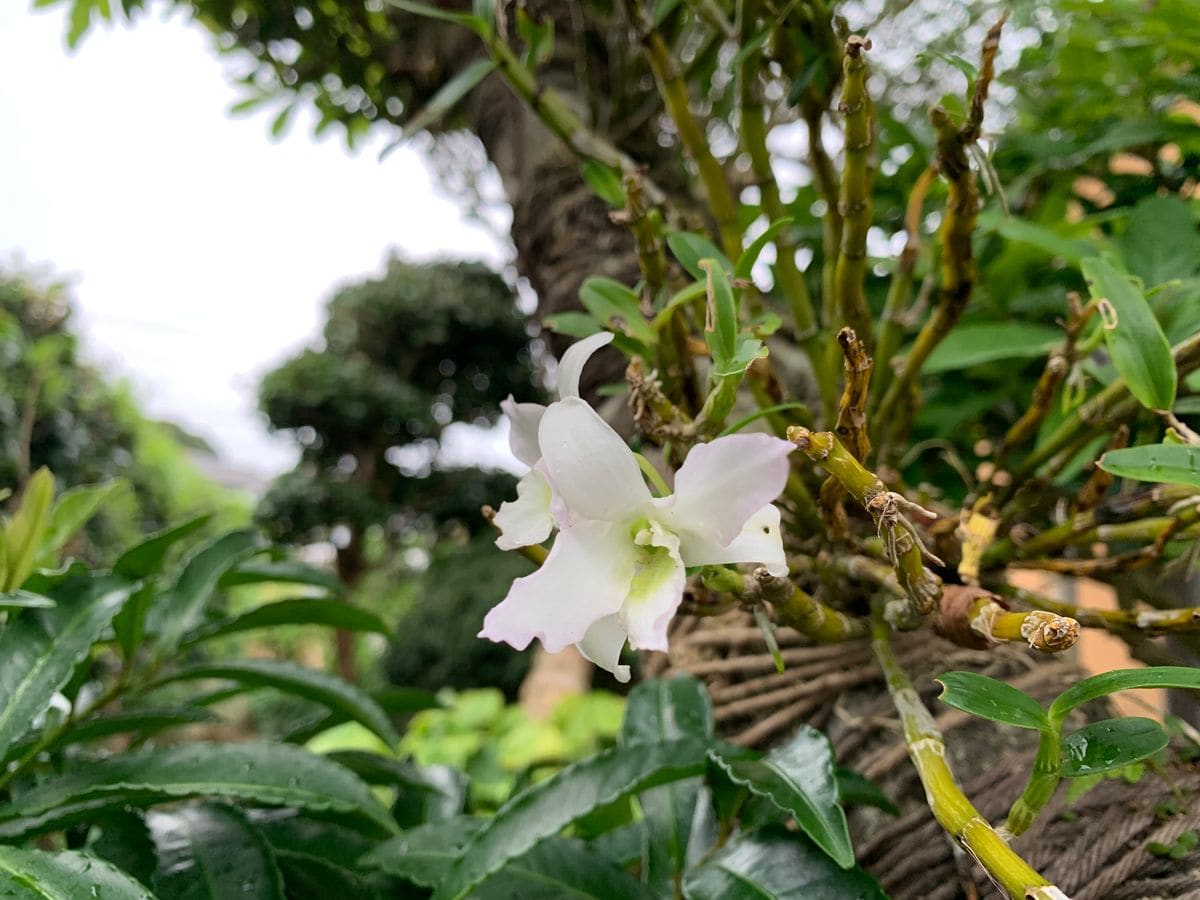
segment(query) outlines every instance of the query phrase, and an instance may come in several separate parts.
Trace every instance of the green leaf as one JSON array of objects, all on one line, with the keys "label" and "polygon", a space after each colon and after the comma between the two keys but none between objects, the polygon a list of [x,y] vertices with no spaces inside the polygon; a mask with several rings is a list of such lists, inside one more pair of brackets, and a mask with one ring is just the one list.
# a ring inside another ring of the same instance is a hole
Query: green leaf
[{"label": "green leaf", "polygon": [[48,530],[42,541],[40,551],[43,555],[53,554],[64,546],[95,514],[101,505],[126,484],[120,480],[115,480],[103,484],[82,486],[67,490],[59,497],[52,510]]},{"label": "green leaf", "polygon": [[459,859],[463,848],[479,831],[486,822],[481,818],[463,815],[442,821],[419,826],[378,845],[361,860],[361,865],[380,869],[389,874],[425,887],[434,887],[443,874]]},{"label": "green leaf", "polygon": [[282,559],[276,560],[253,561],[240,564],[225,573],[220,579],[218,586],[223,589],[236,586],[267,583],[278,584],[298,584],[322,588],[333,594],[341,594],[344,590],[344,586],[333,572],[294,560]]},{"label": "green leaf", "polygon": [[222,535],[205,544],[188,560],[173,587],[159,596],[147,611],[148,625],[157,625],[152,644],[152,655],[160,657],[174,650],[182,638],[196,627],[223,574],[258,551],[260,547],[257,535],[251,530],[239,530]]},{"label": "green leaf", "polygon": [[688,737],[711,738],[714,733],[714,723],[710,699],[704,686],[692,676],[683,675],[668,679],[656,679],[640,683],[634,687],[627,698],[620,738],[622,745],[648,741],[671,740]]},{"label": "green leaf", "polygon": [[1134,669],[1114,670],[1084,679],[1071,686],[1054,700],[1049,709],[1049,716],[1052,721],[1061,723],[1071,711],[1083,703],[1124,690],[1151,688],[1179,688],[1200,689],[1200,669],[1180,666],[1163,666]]},{"label": "green leaf", "polygon": [[733,271],[733,265],[717,246],[704,236],[689,232],[675,232],[667,236],[666,242],[672,253],[688,273],[701,282],[705,281],[707,275],[698,263],[703,259],[716,259],[727,273]]},{"label": "green leaf", "polygon": [[629,745],[603,752],[571,766],[520,793],[502,807],[467,846],[460,860],[450,868],[434,894],[435,900],[464,897],[488,876],[544,838],[553,835],[593,810],[627,796],[658,785],[702,774],[705,768],[707,741],[686,738],[667,742]]},{"label": "green leaf", "polygon": [[141,579],[157,574],[161,571],[167,555],[176,544],[205,526],[211,519],[211,515],[204,515],[179,525],[160,531],[122,554],[113,566],[113,573],[132,579]]},{"label": "green leaf", "polygon": [[1170,345],[1140,288],[1129,275],[1118,271],[1106,261],[1098,258],[1083,260],[1081,268],[1093,299],[1108,301],[1115,315],[1115,324],[1105,321],[1104,338],[1113,364],[1129,389],[1142,405],[1150,409],[1171,409],[1174,403],[1177,385],[1177,373]]},{"label": "green leaf", "polygon": [[438,122],[446,115],[473,89],[499,65],[489,57],[471,63],[442,85],[423,108],[405,121],[402,141]]},{"label": "green leaf", "polygon": [[201,626],[183,639],[181,646],[187,647],[204,641],[250,630],[288,625],[315,625],[328,626],[350,631],[369,632],[390,636],[391,631],[381,619],[371,612],[338,600],[328,599],[296,598],[272,602],[235,616]]},{"label": "green leaf", "polygon": [[1102,469],[1116,476],[1150,482],[1179,484],[1200,487],[1200,447],[1194,445],[1176,444],[1154,444],[1109,451],[1102,455],[1098,464]]},{"label": "green leaf", "polygon": [[276,861],[284,880],[287,896],[291,898],[336,898],[340,900],[382,900],[381,894],[356,872],[319,857],[285,851],[276,851]]},{"label": "green leaf", "polygon": [[241,812],[227,806],[212,804],[198,804],[178,807],[166,812],[152,812],[145,819],[157,851],[158,865],[153,880],[155,894],[162,900],[228,900],[235,897],[250,900],[283,900],[283,882],[271,846]]},{"label": "green leaf", "polygon": [[277,689],[323,705],[344,715],[369,729],[392,748],[399,744],[399,737],[386,713],[371,697],[359,688],[334,675],[287,661],[267,659],[237,659],[193,665],[170,674],[157,682],[154,686],[185,680],[217,678],[231,680],[253,688],[266,687]]},{"label": "green leaf", "polygon": [[731,357],[721,362],[714,361],[712,372],[714,378],[739,376],[757,359],[767,357],[767,349],[762,341],[747,335],[738,335],[735,352]]},{"label": "green leaf", "polygon": [[960,71],[967,79],[969,85],[973,83],[978,74],[977,66],[960,56],[933,49],[920,51],[916,56],[916,61],[927,64],[930,59],[937,59],[947,63]]},{"label": "green leaf", "polygon": [[86,853],[67,851],[54,853],[0,846],[0,893],[12,900],[75,900],[79,898],[102,898],[106,900],[156,900],[142,885],[104,860]]},{"label": "green leaf", "polygon": [[939,699],[946,705],[985,719],[1022,728],[1041,730],[1049,728],[1050,723],[1040,704],[1033,697],[1002,681],[976,673],[964,671],[954,671],[938,676],[936,680],[944,686]]},{"label": "green leaf", "polygon": [[131,588],[126,582],[109,576],[85,580],[73,579],[60,586],[52,596],[57,605],[49,609],[30,610],[16,619],[0,635],[0,695],[3,705],[0,709],[0,759],[4,758],[14,743],[27,732],[35,718],[45,711],[52,695],[67,683],[79,662],[87,657],[91,649],[128,598]]},{"label": "green leaf", "polygon": [[601,900],[652,900],[660,895],[650,892],[631,876],[606,859],[594,853],[582,841],[551,837],[511,862],[472,891],[472,900],[560,900],[565,897]]},{"label": "green leaf", "polygon": [[740,279],[749,279],[753,269],[763,249],[774,240],[779,233],[792,225],[794,220],[788,216],[774,222],[758,236],[742,254],[733,269],[733,277]]},{"label": "green leaf", "polygon": [[143,808],[188,797],[206,796],[238,799],[258,804],[302,809],[312,818],[328,818],[380,836],[396,833],[396,824],[362,781],[343,768],[315,754],[288,744],[255,743],[219,744],[199,742],[166,748],[124,754],[75,764],[68,772],[50,777],[0,809],[0,838],[14,839],[56,830],[75,822],[88,821],[99,811],[123,807]]},{"label": "green leaf", "polygon": [[584,338],[601,331],[602,327],[592,315],[575,311],[569,311],[545,316],[542,321],[543,326],[553,332],[577,338]]},{"label": "green leaf", "polygon": [[706,274],[707,311],[706,340],[712,355],[715,370],[727,369],[738,351],[738,306],[726,273],[717,260],[706,257],[699,264]]},{"label": "green leaf", "polygon": [[49,518],[54,489],[54,479],[48,469],[42,467],[29,478],[22,493],[19,507],[5,525],[3,545],[6,567],[0,586],[4,591],[11,591],[21,586],[32,571],[36,556],[49,526]]},{"label": "green leaf", "polygon": [[974,366],[1006,359],[1020,359],[1041,357],[1062,342],[1062,332],[1052,327],[1020,322],[991,322],[962,325],[953,330],[929,356],[921,371],[931,374],[958,371]]},{"label": "green leaf", "polygon": [[894,816],[899,815],[899,809],[875,782],[858,773],[848,769],[838,767],[835,772],[840,800],[843,806],[855,805],[872,806]]},{"label": "green leaf", "polygon": [[616,169],[591,160],[582,165],[582,176],[585,182],[598,197],[613,208],[621,208],[626,204],[624,190],[620,174]]},{"label": "green leaf", "polygon": [[979,223],[981,230],[995,232],[1010,241],[1036,247],[1053,257],[1060,257],[1075,266],[1088,257],[1096,254],[1096,247],[1089,241],[1064,236],[1049,228],[1011,216],[984,213],[980,217]]},{"label": "green leaf", "polygon": [[149,734],[172,728],[215,721],[218,717],[204,707],[190,706],[133,706],[117,711],[90,716],[74,725],[55,742],[52,747],[89,742],[120,734],[130,733]]},{"label": "green leaf", "polygon": [[1169,737],[1160,724],[1150,719],[1139,717],[1127,717],[1090,723],[1082,728],[1065,736],[1063,740],[1060,773],[1066,777],[1084,777],[1120,769],[1153,755],[1168,745]]},{"label": "green leaf", "polygon": [[486,36],[490,31],[490,26],[486,21],[475,15],[450,11],[431,4],[414,0],[386,0],[386,5],[424,17],[450,22],[465,26],[481,36]]},{"label": "green leaf", "polygon": [[377,785],[402,787],[407,790],[431,793],[443,793],[437,783],[426,776],[422,769],[411,762],[363,750],[343,750],[323,754],[328,758],[351,771],[368,784]]},{"label": "green leaf", "polygon": [[269,131],[272,138],[279,138],[283,136],[286,131],[295,112],[297,107],[297,103],[288,103],[278,112],[272,121]]},{"label": "green leaf", "polygon": [[1117,242],[1129,271],[1141,278],[1149,288],[1177,279],[1186,279],[1195,273],[1200,263],[1200,237],[1187,202],[1176,196],[1159,197],[1151,195],[1140,200],[1134,208],[1125,230]]},{"label": "green leaf", "polygon": [[580,300],[585,308],[595,319],[614,332],[626,335],[645,344],[652,345],[657,341],[657,335],[642,314],[639,298],[630,288],[610,278],[595,276],[585,280],[579,291]]},{"label": "green leaf", "polygon": [[847,900],[886,900],[886,896],[872,877],[860,868],[844,869],[839,867],[811,841],[776,826],[756,832],[739,834],[700,866],[690,871],[683,881],[683,892],[687,900]]},{"label": "green leaf", "polygon": [[768,798],[781,810],[791,814],[802,829],[840,866],[847,868],[854,864],[854,856],[845,816],[840,805],[832,751],[828,739],[815,729],[803,724],[785,745],[772,750],[762,760],[730,760],[718,749],[713,757],[734,781],[747,787],[755,794]]},{"label": "green leaf", "polygon": [[290,853],[322,859],[338,866],[358,870],[357,861],[379,842],[359,832],[332,822],[315,820],[286,809],[247,809],[247,816],[273,847],[278,858]]},{"label": "green leaf", "polygon": [[43,595],[23,590],[17,590],[0,593],[0,610],[6,610],[36,608],[42,609],[51,608],[56,605],[53,599]]}]

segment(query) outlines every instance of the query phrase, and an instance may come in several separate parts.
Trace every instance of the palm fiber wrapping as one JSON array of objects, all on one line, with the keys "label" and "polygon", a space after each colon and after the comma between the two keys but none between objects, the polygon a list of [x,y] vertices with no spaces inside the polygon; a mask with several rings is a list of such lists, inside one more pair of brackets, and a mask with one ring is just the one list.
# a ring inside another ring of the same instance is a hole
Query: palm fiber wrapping
[{"label": "palm fiber wrapping", "polygon": [[[734,743],[763,748],[784,740],[802,722],[827,731],[843,765],[874,779],[902,810],[898,818],[867,808],[848,810],[859,861],[895,900],[950,900],[1001,897],[982,870],[944,834],[928,809],[916,772],[908,761],[896,715],[866,641],[817,647],[791,629],[780,628],[777,637],[787,669],[779,674],[749,613],[735,611],[705,618],[678,616],[673,626],[670,655],[652,654],[645,659],[647,676],[687,671],[707,683],[719,731]],[[1177,861],[1147,852],[1151,841],[1170,845],[1183,831],[1200,831],[1200,767],[1176,765],[1166,773],[1149,772],[1133,785],[1119,778],[1105,780],[1067,807],[1063,786],[1032,828],[1013,845],[1033,866],[1076,900],[1200,899],[1200,849]],[[1083,676],[1069,655],[1046,657],[1008,646],[986,651],[965,650],[922,630],[896,636],[896,653],[945,735],[948,760],[972,802],[988,820],[998,825],[1023,787],[1036,748],[1036,736],[1030,731],[993,724],[940,705],[935,675],[959,668],[1002,678],[1047,704],[1065,685]],[[1095,719],[1113,715],[1098,702],[1085,710]],[[1170,800],[1180,812],[1165,816],[1161,805]]]}]

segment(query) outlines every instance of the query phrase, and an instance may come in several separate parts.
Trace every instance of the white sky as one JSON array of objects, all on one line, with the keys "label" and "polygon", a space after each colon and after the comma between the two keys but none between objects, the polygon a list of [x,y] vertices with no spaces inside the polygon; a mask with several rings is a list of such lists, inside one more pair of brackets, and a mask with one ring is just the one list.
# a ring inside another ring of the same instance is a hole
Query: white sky
[{"label": "white sky", "polygon": [[0,264],[47,265],[73,281],[79,329],[90,359],[131,380],[148,414],[175,420],[208,440],[237,468],[271,475],[290,466],[295,455],[286,441],[268,436],[254,407],[259,376],[319,333],[321,306],[336,284],[378,272],[391,247],[416,260],[448,255],[503,264],[509,253],[488,232],[465,219],[452,199],[440,194],[418,153],[405,147],[378,163],[383,134],[351,156],[339,134],[313,141],[310,119],[298,116],[281,143],[267,138],[271,112],[231,119],[225,112],[239,98],[204,30],[180,17],[143,16],[135,26],[95,29],[72,56],[65,51],[63,9],[30,12],[31,0],[0,3]]}]

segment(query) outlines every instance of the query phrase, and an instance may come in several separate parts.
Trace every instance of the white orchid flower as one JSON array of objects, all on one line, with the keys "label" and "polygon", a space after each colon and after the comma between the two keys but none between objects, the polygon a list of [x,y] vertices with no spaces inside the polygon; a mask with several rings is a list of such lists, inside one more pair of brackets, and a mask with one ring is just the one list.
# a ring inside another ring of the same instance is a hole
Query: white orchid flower
[{"label": "white orchid flower", "polygon": [[523,649],[536,637],[552,653],[575,643],[585,657],[626,682],[630,669],[618,663],[625,640],[638,649],[667,650],[667,627],[682,598],[687,566],[754,561],[781,575],[787,571],[779,525],[779,511],[770,503],[785,487],[791,443],[763,434],[733,435],[694,447],[675,476],[675,494],[655,499],[649,492],[633,453],[618,434],[578,396],[578,374],[588,355],[608,341],[597,336],[574,346],[560,366],[559,400],[544,409],[532,404],[510,404],[519,416],[538,419],[536,443],[523,431],[522,459],[534,467],[518,488],[518,500],[508,505],[501,546],[519,546],[544,540],[556,524],[561,529],[548,556],[538,571],[514,582],[505,600],[487,614],[480,636]]}]

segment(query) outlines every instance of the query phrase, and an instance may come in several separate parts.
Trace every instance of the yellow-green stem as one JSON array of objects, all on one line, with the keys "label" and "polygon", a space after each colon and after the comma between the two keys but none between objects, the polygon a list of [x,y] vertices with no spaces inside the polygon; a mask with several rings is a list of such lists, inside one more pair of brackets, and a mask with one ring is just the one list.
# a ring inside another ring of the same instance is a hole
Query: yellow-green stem
[{"label": "yellow-green stem", "polygon": [[1015,837],[1026,831],[1053,795],[1060,779],[1061,738],[1058,728],[1048,728],[1039,732],[1040,736],[1038,748],[1029,780],[1021,795],[1014,803],[1010,810],[1004,827],[1009,834]]}]

